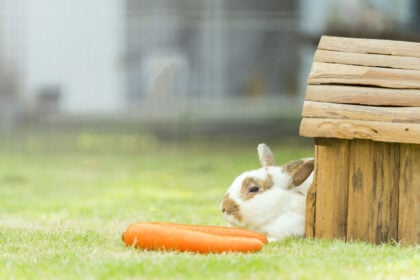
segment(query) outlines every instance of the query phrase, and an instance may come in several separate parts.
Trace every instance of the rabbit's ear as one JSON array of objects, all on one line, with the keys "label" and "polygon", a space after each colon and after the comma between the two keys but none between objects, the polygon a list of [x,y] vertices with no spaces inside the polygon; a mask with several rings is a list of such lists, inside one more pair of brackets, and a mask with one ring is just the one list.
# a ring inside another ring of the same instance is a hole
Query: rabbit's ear
[{"label": "rabbit's ear", "polygon": [[262,167],[267,167],[276,165],[275,164],[275,158],[273,154],[267,145],[263,143],[259,144],[257,149],[260,162]]},{"label": "rabbit's ear", "polygon": [[310,176],[314,169],[314,159],[312,158],[307,158],[309,159],[305,159],[293,161],[283,166],[283,170],[288,173],[291,177],[291,179],[293,186],[298,186],[300,185]]}]

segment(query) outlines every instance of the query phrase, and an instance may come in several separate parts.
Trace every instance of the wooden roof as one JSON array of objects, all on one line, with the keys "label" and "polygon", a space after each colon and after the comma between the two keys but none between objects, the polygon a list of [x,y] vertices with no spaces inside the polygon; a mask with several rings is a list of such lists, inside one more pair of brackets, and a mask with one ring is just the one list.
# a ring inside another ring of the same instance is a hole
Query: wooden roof
[{"label": "wooden roof", "polygon": [[309,75],[306,96],[303,108],[300,135],[308,137],[324,137],[348,139],[370,139],[376,141],[410,143],[420,144],[420,43],[372,39],[362,39],[339,37],[323,36],[320,41],[314,59],[311,71]]}]

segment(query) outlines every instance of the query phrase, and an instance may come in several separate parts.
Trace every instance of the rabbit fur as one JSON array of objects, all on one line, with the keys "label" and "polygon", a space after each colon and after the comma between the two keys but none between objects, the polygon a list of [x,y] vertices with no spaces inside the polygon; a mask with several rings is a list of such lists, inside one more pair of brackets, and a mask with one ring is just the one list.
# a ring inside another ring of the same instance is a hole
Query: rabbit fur
[{"label": "rabbit fur", "polygon": [[265,234],[271,242],[289,236],[304,236],[305,210],[307,191],[313,180],[314,158],[306,158],[294,161],[281,166],[276,166],[274,155],[266,144],[259,144],[257,149],[261,165],[260,169],[245,172],[236,178],[228,189],[220,206],[223,216],[230,226],[244,228]]}]

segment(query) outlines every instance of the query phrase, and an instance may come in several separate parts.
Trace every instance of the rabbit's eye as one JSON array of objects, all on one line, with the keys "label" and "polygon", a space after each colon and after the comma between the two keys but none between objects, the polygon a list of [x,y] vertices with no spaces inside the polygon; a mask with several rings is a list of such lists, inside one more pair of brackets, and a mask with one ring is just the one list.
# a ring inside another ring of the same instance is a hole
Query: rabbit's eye
[{"label": "rabbit's eye", "polygon": [[250,193],[254,193],[259,192],[259,187],[258,186],[254,186],[250,188],[249,191]]}]

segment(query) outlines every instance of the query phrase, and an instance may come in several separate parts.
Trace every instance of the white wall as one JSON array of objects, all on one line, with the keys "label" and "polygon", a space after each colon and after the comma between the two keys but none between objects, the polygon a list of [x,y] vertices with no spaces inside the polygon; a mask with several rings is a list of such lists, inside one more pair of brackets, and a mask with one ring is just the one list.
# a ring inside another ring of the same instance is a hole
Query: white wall
[{"label": "white wall", "polygon": [[0,58],[6,69],[13,71],[20,71],[23,66],[24,32],[25,34],[24,13],[21,12],[25,6],[25,0],[0,0]]},{"label": "white wall", "polygon": [[35,97],[41,87],[48,86],[59,86],[62,92],[61,109],[68,113],[86,113],[109,112],[120,110],[124,100],[124,80],[122,62],[124,25],[124,1],[111,0],[19,0],[23,5],[10,5],[7,14],[19,14],[20,21],[24,21],[24,32],[15,34],[23,45],[22,49],[24,94],[30,98]]}]

